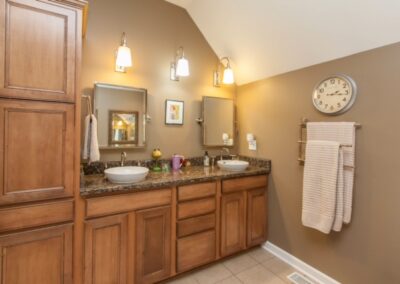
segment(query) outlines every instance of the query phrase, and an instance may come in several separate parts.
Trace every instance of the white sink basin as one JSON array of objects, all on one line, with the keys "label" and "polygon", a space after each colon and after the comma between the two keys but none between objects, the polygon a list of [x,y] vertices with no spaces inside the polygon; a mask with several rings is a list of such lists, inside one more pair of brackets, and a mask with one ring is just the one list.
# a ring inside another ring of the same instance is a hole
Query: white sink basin
[{"label": "white sink basin", "polygon": [[249,165],[249,162],[245,161],[237,160],[219,160],[217,163],[220,169],[230,171],[242,171],[246,169]]},{"label": "white sink basin", "polygon": [[149,169],[145,167],[131,166],[127,166],[125,167],[116,167],[107,169],[104,171],[105,175],[110,182],[115,183],[132,183],[139,182],[145,179],[148,174],[149,170]]}]

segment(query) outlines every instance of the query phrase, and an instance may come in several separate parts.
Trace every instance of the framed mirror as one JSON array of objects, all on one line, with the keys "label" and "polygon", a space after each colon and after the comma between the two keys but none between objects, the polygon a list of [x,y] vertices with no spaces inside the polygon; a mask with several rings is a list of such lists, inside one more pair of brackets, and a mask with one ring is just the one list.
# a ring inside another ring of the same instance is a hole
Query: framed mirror
[{"label": "framed mirror", "polygon": [[98,122],[98,136],[100,149],[131,148],[143,148],[146,144],[146,129],[147,107],[147,89],[101,83],[95,83],[94,90],[94,106],[95,112]]},{"label": "framed mirror", "polygon": [[234,101],[231,99],[215,97],[208,97],[203,97],[202,106],[203,113],[202,113],[203,143],[204,146],[214,147],[225,146],[234,146],[235,130],[235,110]]}]

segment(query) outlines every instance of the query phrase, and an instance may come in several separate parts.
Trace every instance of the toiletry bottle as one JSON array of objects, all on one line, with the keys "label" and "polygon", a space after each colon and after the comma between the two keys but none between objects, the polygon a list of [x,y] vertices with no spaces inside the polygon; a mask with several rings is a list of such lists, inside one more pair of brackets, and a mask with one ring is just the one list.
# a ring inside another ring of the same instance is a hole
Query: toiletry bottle
[{"label": "toiletry bottle", "polygon": [[205,167],[209,167],[210,163],[210,159],[208,153],[208,151],[205,151],[204,160],[204,165]]}]

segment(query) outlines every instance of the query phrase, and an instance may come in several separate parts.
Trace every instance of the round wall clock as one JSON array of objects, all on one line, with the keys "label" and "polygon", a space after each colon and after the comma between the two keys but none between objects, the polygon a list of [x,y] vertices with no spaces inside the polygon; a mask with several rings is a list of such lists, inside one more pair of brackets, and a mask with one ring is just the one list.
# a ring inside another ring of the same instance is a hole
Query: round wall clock
[{"label": "round wall clock", "polygon": [[313,93],[312,98],[313,103],[317,110],[323,113],[333,115],[344,113],[345,111],[349,110],[355,101],[357,92],[356,84],[354,80],[348,76],[344,75],[333,75],[323,80],[315,86]]}]

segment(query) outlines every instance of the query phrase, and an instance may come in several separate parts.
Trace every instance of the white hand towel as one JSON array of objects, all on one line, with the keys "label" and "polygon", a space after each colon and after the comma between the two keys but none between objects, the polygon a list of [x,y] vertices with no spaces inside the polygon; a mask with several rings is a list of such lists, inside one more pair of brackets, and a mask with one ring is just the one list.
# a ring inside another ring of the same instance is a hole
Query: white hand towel
[{"label": "white hand towel", "polygon": [[340,143],[332,141],[316,141],[308,140],[306,145],[305,162],[303,186],[303,197],[302,220],[303,225],[309,227],[316,229],[324,233],[328,234],[332,229],[336,214],[337,185],[338,181],[338,168]]},{"label": "white hand towel", "polygon": [[307,125],[307,140],[319,140],[336,141],[341,144],[352,145],[352,147],[342,147],[343,155],[343,164],[350,167],[343,167],[343,184],[344,182],[343,197],[344,209],[343,216],[343,222],[348,224],[351,220],[353,192],[354,178],[355,154],[355,122],[309,122]]},{"label": "white hand towel", "polygon": [[100,159],[100,155],[98,143],[97,128],[97,120],[96,118],[93,114],[91,115],[86,116],[85,121],[85,126],[83,155],[83,159],[88,159],[89,163],[97,161],[101,160]]},{"label": "white hand towel", "polygon": [[339,232],[341,231],[343,223],[344,207],[344,177],[343,172],[344,174],[343,167],[343,153],[342,148],[339,147],[339,155],[338,162],[337,179],[336,196],[336,200],[335,215],[332,230]]}]

